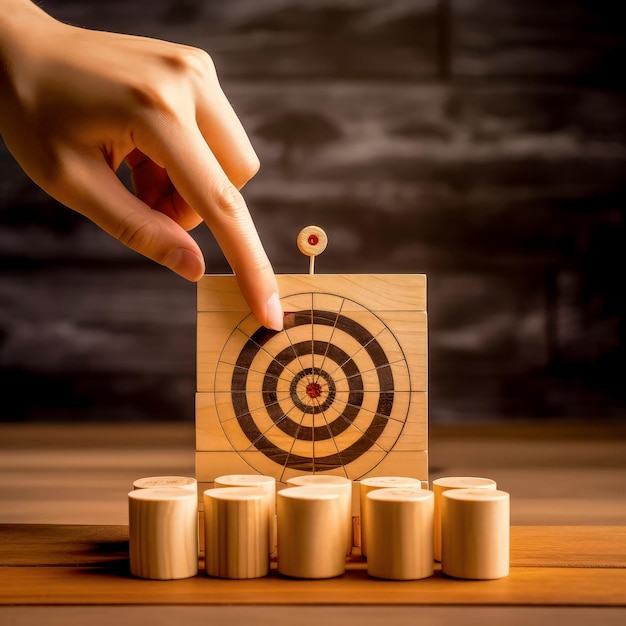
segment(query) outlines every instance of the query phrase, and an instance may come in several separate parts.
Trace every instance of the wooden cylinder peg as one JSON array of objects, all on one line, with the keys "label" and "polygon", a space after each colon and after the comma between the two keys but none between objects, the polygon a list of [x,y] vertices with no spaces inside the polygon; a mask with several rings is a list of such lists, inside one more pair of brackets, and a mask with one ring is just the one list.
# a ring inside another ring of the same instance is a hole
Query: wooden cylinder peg
[{"label": "wooden cylinder peg", "polygon": [[276,481],[274,477],[256,474],[232,474],[217,477],[214,482],[215,488],[231,488],[235,487],[248,488],[258,488],[264,495],[267,502],[267,509],[269,524],[269,548],[270,554],[275,551],[276,543]]},{"label": "wooden cylinder peg", "polygon": [[311,475],[304,475],[293,477],[287,480],[287,483],[292,486],[305,486],[329,488],[334,489],[339,493],[344,511],[344,516],[346,543],[346,554],[350,556],[354,543],[352,521],[352,496],[353,482],[347,478],[339,476],[322,474],[315,474]]},{"label": "wooden cylinder peg", "polygon": [[198,573],[198,510],[196,493],[189,490],[177,488],[154,488],[133,490],[128,494],[129,508],[129,550],[131,574],[141,578],[166,580],[192,577]]},{"label": "wooden cylinder peg", "polygon": [[197,481],[195,478],[182,476],[154,476],[136,479],[133,483],[133,489],[160,488],[169,488],[176,487],[186,489],[195,493],[197,493]]},{"label": "wooden cylinder peg", "polygon": [[434,557],[436,561],[441,561],[441,542],[442,514],[442,494],[446,491],[452,489],[468,489],[466,488],[495,490],[497,486],[496,482],[492,479],[480,477],[443,477],[436,479],[432,482],[433,491],[435,495],[434,522],[434,531],[433,535],[434,547]]},{"label": "wooden cylinder peg", "polygon": [[285,576],[308,579],[320,579],[341,576],[345,571],[345,531],[344,526],[345,510],[340,494],[336,489],[317,486],[300,486],[283,489],[277,493],[277,568],[279,573]]},{"label": "wooden cylinder peg", "polygon": [[510,532],[510,497],[506,491],[487,489],[455,489],[444,492],[442,498],[442,573],[451,577],[467,579],[495,579],[507,576],[509,572]]},{"label": "wooden cylinder peg", "polygon": [[425,578],[433,575],[434,567],[432,535],[433,531],[434,497],[433,491],[412,487],[404,488],[385,488],[372,491],[366,495],[366,505],[368,522],[366,527],[368,548],[367,569],[369,575],[378,578],[394,580],[411,580]]},{"label": "wooden cylinder peg", "polygon": [[248,579],[262,577],[269,573],[269,522],[267,498],[259,488],[232,487],[209,489],[203,492],[204,514],[205,571],[209,576],[232,579]]},{"label": "wooden cylinder peg", "polygon": [[384,488],[402,488],[406,487],[415,488],[421,488],[421,481],[417,479],[409,477],[393,476],[382,476],[366,478],[360,481],[359,495],[360,509],[360,528],[361,534],[360,538],[361,556],[367,556],[367,542],[365,534],[367,524],[366,495],[372,491]]}]

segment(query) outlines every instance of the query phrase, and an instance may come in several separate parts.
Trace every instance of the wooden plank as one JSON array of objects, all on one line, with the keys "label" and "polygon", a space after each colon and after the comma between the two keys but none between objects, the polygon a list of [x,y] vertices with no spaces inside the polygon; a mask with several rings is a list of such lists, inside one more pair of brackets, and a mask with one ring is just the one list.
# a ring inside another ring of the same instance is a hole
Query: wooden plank
[{"label": "wooden plank", "polygon": [[[300,470],[296,465],[285,466],[276,464],[273,460],[258,450],[242,452],[196,452],[196,477],[199,482],[213,482],[216,477],[225,474],[235,474],[258,473],[273,476],[280,482],[286,482],[289,477],[310,474],[313,463]],[[387,452],[381,449],[372,449],[350,463],[330,469],[323,465],[314,471],[321,473],[327,473],[345,476],[354,481],[371,476],[388,475],[410,476],[422,480],[428,480],[428,455],[426,450],[395,451]]]},{"label": "wooden plank", "polygon": [[[314,275],[302,274],[277,274],[277,280],[281,297],[286,299],[293,294],[328,294],[341,298],[337,301],[320,296],[315,304],[323,307],[332,307],[334,311],[340,306],[342,311],[357,311],[365,308],[375,311],[426,311],[426,276],[422,274],[360,274],[352,275],[318,274]],[[206,275],[197,283],[197,310],[203,312],[242,312],[249,313],[249,308],[240,292],[235,276],[222,276]],[[292,305],[298,308],[310,308],[310,301],[308,298],[305,303],[288,300],[283,306],[287,312]]]},{"label": "wooden plank", "polygon": [[[254,444],[245,434],[233,411],[231,394],[227,392],[213,394],[207,393],[197,394],[196,405],[196,451],[225,451],[234,450],[245,451],[253,448]],[[389,416],[387,425],[375,443],[384,450],[388,450],[392,447],[397,450],[425,450],[427,446],[427,394],[423,392],[395,392],[394,397],[394,409]],[[334,437],[341,448],[347,447],[363,434],[377,409],[378,395],[371,392],[364,392],[363,400],[364,415],[356,418],[349,427]],[[267,416],[261,398],[255,406],[250,398],[251,410],[250,414],[255,420],[260,431],[278,445],[289,445],[293,439],[281,429]],[[339,418],[338,411],[344,405],[340,405],[337,409],[325,412],[325,420],[329,423]],[[312,421],[299,414],[296,419],[302,427],[312,427]],[[279,400],[286,400],[285,396],[279,396]],[[401,440],[396,441],[400,435],[402,430]]]},{"label": "wooden plank", "polygon": [[46,267],[42,270],[4,272],[0,280],[0,298],[3,302],[2,331],[6,338],[2,346],[2,374],[5,405],[13,407],[9,415],[5,407],[0,412],[0,419],[54,421],[119,421],[176,419],[185,414],[191,415],[194,384],[195,286],[157,267],[115,269],[87,267],[73,268]]},{"label": "wooden plank", "polygon": [[521,3],[511,0],[500,1],[495,6],[489,0],[461,1],[453,2],[452,18],[453,46],[452,53],[453,75],[459,77],[479,77],[483,79],[496,79],[509,78],[554,81],[559,79],[611,86],[622,84],[617,65],[624,54],[624,33],[619,29],[616,8],[610,3],[583,3],[570,0],[558,0],[547,4],[539,0],[532,0]]},{"label": "wooden plank", "polygon": [[[508,196],[510,203],[546,196],[546,190],[568,192],[563,198],[588,194],[605,182],[619,183],[619,165],[623,160],[625,93],[569,84],[542,84],[507,81],[446,85],[401,86],[359,83],[341,84],[331,82],[281,86],[281,109],[276,114],[275,89],[272,85],[234,84],[230,95],[262,159],[265,174],[244,191],[263,216],[263,223],[274,246],[271,256],[291,248],[280,246],[281,232],[293,242],[298,231],[295,225],[305,223],[309,215],[319,222],[326,213],[330,224],[355,231],[387,232],[389,221],[414,219],[412,231],[418,233],[426,226],[420,217],[425,207],[433,210],[469,203],[488,215]],[[290,109],[306,109],[310,101],[327,101],[333,114],[319,113],[320,117],[336,129],[335,135],[311,149],[301,137],[264,131],[274,116],[287,116]],[[462,181],[463,189],[472,190],[495,186],[499,196],[467,194],[458,188]],[[298,207],[298,221],[287,214],[287,207]],[[364,206],[384,213],[385,219],[362,210]],[[344,240],[348,250],[353,252],[355,243],[351,237]],[[293,224],[294,233],[285,233],[285,224]],[[567,170],[578,172],[577,180],[567,176]],[[272,217],[270,201],[278,214]]]},{"label": "wooden plank", "polygon": [[143,455],[154,449],[162,450],[169,447],[173,455],[193,447],[194,427],[191,421],[185,422],[168,422],[152,423],[148,429],[143,423],[83,423],[75,424],[43,423],[29,424],[17,422],[6,424],[0,424],[0,449],[3,455],[10,451],[22,453],[23,464],[28,464],[29,460],[35,462],[47,450],[64,453],[68,462],[72,456],[87,451],[119,450],[128,455],[126,461],[130,461],[130,456]]},{"label": "wooden plank", "polygon": [[265,578],[241,581],[210,579],[203,574],[189,579],[174,581],[153,581],[134,579],[122,570],[113,568],[24,567],[0,569],[0,605],[46,604],[50,605],[73,604],[200,604],[263,605],[286,604],[321,605],[393,605],[397,604],[418,605],[424,604],[469,605],[624,606],[626,602],[626,569],[513,568],[507,578],[491,581],[464,581],[445,578],[437,571],[434,577],[422,580],[396,582],[375,580],[368,577],[363,563],[348,567],[346,574],[339,578],[315,581],[295,580],[278,577],[275,572]]},{"label": "wooden plank", "polygon": [[536,526],[512,526],[511,531],[511,562],[517,567],[571,567],[598,568],[626,568],[626,527],[612,526],[567,526],[542,527]]},{"label": "wooden plank", "polygon": [[24,524],[0,524],[0,568],[9,567],[13,568],[33,566],[55,567],[60,566],[85,567],[105,566],[128,562],[128,526],[116,525]]},{"label": "wooden plank", "polygon": [[406,476],[419,479],[423,481],[428,479],[429,473],[428,454],[428,450],[416,451],[406,451],[394,449],[386,455],[374,469],[366,471],[359,476],[359,479],[376,476]]},{"label": "wooden plank", "polygon": [[7,624],[35,624],[44,623],[48,626],[64,626],[75,623],[105,626],[116,624],[201,624],[208,623],[247,626],[254,623],[285,624],[297,623],[303,626],[343,626],[347,623],[357,623],[361,626],[378,626],[389,623],[399,626],[412,626],[417,621],[432,624],[474,623],[489,626],[504,624],[508,626],[525,626],[529,624],[566,624],[570,626],[585,626],[600,623],[604,626],[622,626],[626,620],[626,609],[619,607],[569,607],[475,606],[470,608],[461,606],[384,606],[340,606],[334,605],[301,607],[297,605],[249,606],[206,605],[142,606],[59,606],[55,607],[11,606],[0,607],[0,620]]},{"label": "wooden plank", "polygon": [[261,3],[244,0],[231,0],[226,3],[207,3],[190,2],[172,5],[168,0],[155,0],[148,15],[143,10],[141,0],[114,0],[87,12],[71,2],[56,1],[48,10],[61,19],[78,25],[163,38],[201,47],[211,53],[222,79],[276,80],[281,79],[309,80],[328,76],[387,80],[431,78],[438,74],[437,0],[423,0],[409,3],[397,2],[382,8],[377,0],[365,0],[355,4],[347,0],[337,0],[330,5],[320,0],[292,3]]},{"label": "wooden plank", "polygon": [[[102,568],[128,558],[128,527],[124,525],[0,524],[0,567],[63,566]],[[511,567],[516,568],[577,568],[626,569],[626,526],[515,526],[511,526]],[[213,487],[213,483],[201,483],[199,487],[199,493]],[[351,561],[354,568],[360,561],[356,558]]]},{"label": "wooden plank", "polygon": [[[363,392],[359,415],[349,421],[341,413],[346,403],[335,402],[332,410],[325,411],[322,415],[322,420],[313,420],[301,412],[296,415],[285,413],[279,423],[274,422],[263,405],[250,411],[249,416],[255,423],[258,436],[283,450],[290,450],[294,454],[305,454],[305,450],[313,449],[316,458],[348,449],[361,439],[378,415],[376,411],[379,398],[377,393]],[[407,449],[424,449],[426,445],[424,415],[420,421],[416,416],[408,415],[411,394],[407,392],[397,392],[393,394],[394,401],[392,413],[384,420],[384,427],[376,438],[372,434],[369,442],[373,449],[388,451],[394,448],[400,437],[404,440],[407,435],[404,429],[405,422],[414,426],[406,443]],[[233,449],[242,452],[257,449],[264,450],[263,442],[253,439],[240,420],[233,413],[230,394],[215,394],[219,399],[226,395],[224,405],[220,411],[223,418],[219,421]],[[343,431],[334,435],[333,429],[336,423]],[[300,438],[294,443],[295,430]],[[282,400],[289,403],[289,397],[282,396]],[[300,442],[303,446],[302,451],[297,447]],[[347,454],[344,465],[349,463]],[[310,439],[304,432],[310,433]]]}]

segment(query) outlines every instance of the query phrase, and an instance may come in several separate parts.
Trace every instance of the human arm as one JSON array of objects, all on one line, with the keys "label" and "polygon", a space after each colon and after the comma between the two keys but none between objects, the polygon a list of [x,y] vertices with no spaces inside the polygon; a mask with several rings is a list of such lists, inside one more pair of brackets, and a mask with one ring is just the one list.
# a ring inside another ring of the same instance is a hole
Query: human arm
[{"label": "human arm", "polygon": [[[221,88],[210,56],[196,48],[147,38],[83,29],[58,22],[28,0],[0,0],[0,132],[10,152],[33,181],[57,200],[84,215],[127,246],[191,280],[198,280],[204,272],[204,260],[197,244],[187,231],[206,221],[236,275],[244,297],[260,322],[273,329],[283,328],[276,278],[239,189],[258,171],[258,160],[245,132]],[[115,173],[124,160],[130,168],[136,195],[129,193]]]}]

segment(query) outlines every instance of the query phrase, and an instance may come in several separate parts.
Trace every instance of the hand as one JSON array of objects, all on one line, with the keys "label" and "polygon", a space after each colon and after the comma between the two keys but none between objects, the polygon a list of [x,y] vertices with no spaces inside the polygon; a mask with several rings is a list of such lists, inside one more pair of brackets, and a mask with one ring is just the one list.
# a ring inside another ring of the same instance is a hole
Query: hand
[{"label": "hand", "polygon": [[[279,331],[284,323],[275,276],[239,189],[258,171],[258,159],[241,124],[220,87],[212,61],[206,53],[195,48],[152,39],[82,29],[59,23],[27,0],[0,0],[0,131],[9,150],[34,182],[56,199],[79,212],[126,245],[191,280],[199,280],[204,272],[204,260],[197,244],[187,231],[206,221],[236,275],[244,297],[261,323]],[[123,160],[130,166],[136,197],[125,188],[115,173]]]}]

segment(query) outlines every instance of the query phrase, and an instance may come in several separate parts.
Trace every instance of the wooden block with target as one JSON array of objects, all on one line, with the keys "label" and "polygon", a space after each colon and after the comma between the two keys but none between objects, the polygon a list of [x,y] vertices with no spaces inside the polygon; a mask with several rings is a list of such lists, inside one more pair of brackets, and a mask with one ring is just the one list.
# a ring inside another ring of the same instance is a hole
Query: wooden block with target
[{"label": "wooden block with target", "polygon": [[[196,433],[196,470],[198,482],[208,487],[220,474],[261,472],[284,484],[291,476],[308,473],[330,473],[357,480],[370,476],[398,475],[427,480],[427,349],[426,276],[422,275],[335,275],[313,274],[313,261],[309,274],[277,276],[284,315],[284,330],[277,332],[264,328],[249,310],[233,276],[204,276],[198,286]],[[310,236],[297,244],[306,254],[309,247],[327,243]]]}]

